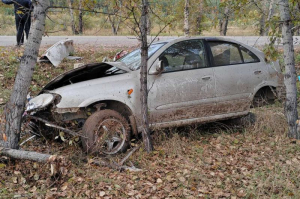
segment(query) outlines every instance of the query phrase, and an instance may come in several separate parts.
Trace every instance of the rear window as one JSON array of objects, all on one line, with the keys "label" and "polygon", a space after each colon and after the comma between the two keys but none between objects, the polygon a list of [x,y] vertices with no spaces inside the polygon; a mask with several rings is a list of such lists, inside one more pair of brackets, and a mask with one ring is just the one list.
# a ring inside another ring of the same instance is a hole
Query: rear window
[{"label": "rear window", "polygon": [[238,46],[235,44],[223,42],[208,42],[211,49],[211,50],[213,57],[214,66],[219,66],[237,64],[242,64],[243,62],[242,58],[240,54]]},{"label": "rear window", "polygon": [[245,63],[252,63],[261,61],[259,59],[254,53],[242,46],[240,46],[241,52]]}]

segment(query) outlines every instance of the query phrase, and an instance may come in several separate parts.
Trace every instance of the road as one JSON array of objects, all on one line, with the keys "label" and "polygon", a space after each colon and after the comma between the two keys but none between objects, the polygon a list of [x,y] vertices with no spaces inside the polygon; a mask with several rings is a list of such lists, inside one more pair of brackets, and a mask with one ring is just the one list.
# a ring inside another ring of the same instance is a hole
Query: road
[{"label": "road", "polygon": [[[73,39],[75,45],[89,45],[93,46],[114,47],[130,47],[137,46],[139,43],[137,39],[133,36],[50,36],[48,37],[43,37],[42,46],[48,46],[52,45],[57,42],[66,38]],[[270,42],[268,37],[264,36],[258,37],[260,36],[228,36],[225,38],[230,38],[252,46],[262,46]],[[0,46],[14,46],[16,43],[16,36],[0,36]],[[172,39],[179,37],[173,36],[158,36],[160,41]],[[296,36],[294,39],[294,45],[300,45],[300,36]],[[154,37],[149,38],[153,39]]]}]

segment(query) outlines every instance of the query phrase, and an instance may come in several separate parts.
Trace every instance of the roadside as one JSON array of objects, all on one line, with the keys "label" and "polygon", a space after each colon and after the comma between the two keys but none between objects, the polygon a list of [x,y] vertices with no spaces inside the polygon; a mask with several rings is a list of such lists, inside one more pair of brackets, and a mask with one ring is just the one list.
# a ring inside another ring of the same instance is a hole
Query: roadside
[{"label": "roadside", "polygon": [[[87,45],[105,47],[131,47],[138,46],[139,42],[135,36],[47,36],[42,38],[42,46],[52,45],[57,42],[63,40],[67,38],[69,39],[73,39],[76,45]],[[269,40],[267,36],[226,36],[226,38],[230,38],[251,46],[262,46],[269,43]],[[15,36],[0,36],[0,46],[13,46],[16,44],[16,40]],[[178,38],[177,36],[158,36],[157,38],[152,36],[148,38],[150,42],[154,39],[156,41],[162,41],[171,39]],[[294,36],[294,45],[300,45],[300,36]]]}]

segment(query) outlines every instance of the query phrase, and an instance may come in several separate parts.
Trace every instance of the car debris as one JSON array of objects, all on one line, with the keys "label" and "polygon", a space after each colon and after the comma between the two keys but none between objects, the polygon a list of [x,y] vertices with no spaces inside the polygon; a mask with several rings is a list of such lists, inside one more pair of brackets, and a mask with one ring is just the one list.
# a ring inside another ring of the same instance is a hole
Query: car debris
[{"label": "car debris", "polygon": [[122,50],[117,53],[116,54],[113,59],[113,61],[117,61],[119,59],[123,57],[127,54],[128,54],[128,51],[124,50]]},{"label": "car debris", "polygon": [[[39,62],[49,62],[49,61],[56,67],[58,67],[62,60],[75,53],[74,52],[73,40],[69,39],[65,39],[67,40],[63,40],[56,43],[48,49],[46,51],[41,57],[38,61]],[[76,59],[81,58],[79,57],[74,57]],[[72,57],[70,58],[71,60],[72,58]]]}]

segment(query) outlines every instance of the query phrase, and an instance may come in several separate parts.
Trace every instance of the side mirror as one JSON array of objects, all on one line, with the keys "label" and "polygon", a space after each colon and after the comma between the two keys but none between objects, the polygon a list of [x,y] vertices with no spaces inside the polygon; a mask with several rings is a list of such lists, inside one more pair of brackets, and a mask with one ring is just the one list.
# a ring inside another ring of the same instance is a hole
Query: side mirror
[{"label": "side mirror", "polygon": [[156,70],[158,73],[158,74],[162,72],[164,68],[163,61],[159,60],[161,61],[158,61],[156,68]]},{"label": "side mirror", "polygon": [[160,74],[164,69],[164,66],[162,61],[158,61],[155,67],[155,64],[154,66],[150,68],[149,75],[156,75]]}]

